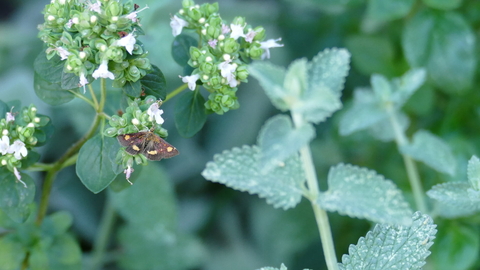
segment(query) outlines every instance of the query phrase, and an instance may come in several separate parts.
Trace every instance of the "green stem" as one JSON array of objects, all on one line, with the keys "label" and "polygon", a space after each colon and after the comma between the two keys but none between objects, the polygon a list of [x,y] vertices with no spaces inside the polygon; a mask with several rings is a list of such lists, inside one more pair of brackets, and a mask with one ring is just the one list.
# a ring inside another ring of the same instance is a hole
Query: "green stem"
[{"label": "green stem", "polygon": [[96,104],[89,99],[85,97],[85,96],[78,93],[74,91],[70,90],[67,90],[71,93],[76,97],[80,99],[81,99],[86,102],[94,108],[96,108]]},{"label": "green stem", "polygon": [[[320,207],[316,202],[320,192],[316,175],[316,173],[309,145],[306,145],[300,149],[300,155],[307,182],[308,193],[305,196],[310,200],[314,213],[321,240],[326,263],[329,270],[338,270],[338,266],[331,229],[328,218],[327,212]],[[296,128],[298,128],[305,124],[305,122],[300,114],[296,114],[292,112],[292,117]]]},{"label": "green stem", "polygon": [[108,196],[107,198],[100,225],[99,231],[96,237],[92,256],[92,260],[90,269],[93,270],[102,269],[104,261],[104,257],[106,248],[108,244],[111,232],[115,223],[116,217],[116,213],[114,208]]},{"label": "green stem", "polygon": [[[418,170],[414,161],[409,155],[401,154],[403,158],[407,173],[408,177],[412,190],[416,206],[419,211],[423,213],[427,213],[428,209],[425,201],[423,188],[421,182],[419,175]],[[399,123],[394,109],[391,106],[386,108],[389,115],[390,122],[392,126],[395,136],[395,140],[399,149],[404,145],[408,144],[408,140],[401,127]]]},{"label": "green stem", "polygon": [[180,86],[167,95],[165,100],[163,101],[164,103],[168,101],[168,100],[172,98],[184,90],[188,87],[188,84],[184,84]]},{"label": "green stem", "polygon": [[55,179],[57,173],[68,164],[72,162],[72,158],[76,155],[85,142],[92,137],[95,133],[102,119],[101,114],[104,108],[106,96],[106,84],[105,79],[101,78],[101,97],[100,102],[96,110],[97,114],[96,115],[93,123],[90,129],[83,137],[67,150],[67,151],[59,160],[52,164],[52,166],[47,172],[43,185],[38,212],[36,222],[39,226],[41,224],[45,216],[47,211],[49,198],[52,186]]}]

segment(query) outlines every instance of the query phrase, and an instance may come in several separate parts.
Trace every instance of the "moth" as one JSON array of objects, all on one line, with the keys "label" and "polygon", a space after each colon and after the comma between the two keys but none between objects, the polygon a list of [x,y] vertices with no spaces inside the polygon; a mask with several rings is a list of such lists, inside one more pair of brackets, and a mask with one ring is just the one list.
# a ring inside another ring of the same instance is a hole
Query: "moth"
[{"label": "moth", "polygon": [[179,152],[176,148],[154,133],[150,130],[151,131],[142,131],[134,133],[119,135],[117,138],[120,144],[126,147],[126,152],[132,155],[139,154],[143,154],[146,158],[150,160],[157,161],[166,158],[170,158],[179,154]]}]

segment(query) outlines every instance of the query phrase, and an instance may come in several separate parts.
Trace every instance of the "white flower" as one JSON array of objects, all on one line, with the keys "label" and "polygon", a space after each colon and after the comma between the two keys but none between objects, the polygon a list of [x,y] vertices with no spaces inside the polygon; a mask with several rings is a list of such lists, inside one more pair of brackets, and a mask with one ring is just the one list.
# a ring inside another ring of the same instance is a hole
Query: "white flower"
[{"label": "white flower", "polygon": [[24,187],[27,188],[27,186],[25,182],[21,181],[21,175],[17,169],[18,168],[14,167],[14,174],[18,181],[23,184]]},{"label": "white flower", "polygon": [[187,83],[188,83],[188,88],[193,91],[196,87],[196,82],[200,77],[200,75],[198,74],[193,74],[195,75],[187,76],[183,76],[185,77],[180,76],[178,77],[182,78],[182,82]]},{"label": "white flower", "polygon": [[245,41],[249,42],[247,43],[252,43],[252,42],[254,38],[257,33],[257,32],[252,29],[251,28],[247,34],[246,34],[244,38],[245,38]]},{"label": "white flower", "polygon": [[73,20],[71,19],[69,19],[67,23],[64,25],[68,28],[71,28],[73,24]]},{"label": "white flower", "polygon": [[97,2],[95,3],[89,3],[88,6],[89,10],[92,11],[99,13],[101,13],[102,9],[101,8],[101,2],[97,0]]},{"label": "white flower", "polygon": [[11,145],[10,146],[8,150],[8,153],[14,153],[14,157],[18,160],[21,160],[23,155],[23,157],[26,157],[28,153],[28,152],[23,142],[19,140],[15,140],[15,142]]},{"label": "white flower", "polygon": [[132,172],[133,174],[134,170],[131,166],[127,166],[127,169],[124,170],[124,172],[126,176],[126,180],[132,185],[134,184],[130,181],[129,180],[130,177]]},{"label": "white flower", "polygon": [[55,50],[59,53],[61,60],[64,60],[68,58],[68,57],[71,53],[69,51],[62,47],[57,47]]},{"label": "white flower", "polygon": [[85,86],[87,83],[88,85],[88,81],[84,73],[80,73],[80,76],[79,85],[83,87],[84,93],[84,95],[86,91]]},{"label": "white flower", "polygon": [[236,40],[237,39],[240,37],[245,37],[244,30],[244,28],[246,25],[243,26],[234,24],[230,24],[231,32],[230,37]]},{"label": "white flower", "polygon": [[[6,115],[6,122],[9,123],[7,122],[11,122],[15,121],[15,117],[13,113],[11,112],[7,112]],[[13,106],[12,109],[13,111]]]},{"label": "white flower", "polygon": [[0,140],[0,153],[3,155],[7,154],[10,145],[10,141],[8,136],[4,135]]},{"label": "white flower", "polygon": [[236,71],[237,65],[238,64],[230,64],[231,60],[226,60],[218,65],[218,69],[219,68],[221,72],[221,76],[225,78],[229,84],[230,87],[235,87],[238,85],[238,81],[236,79],[234,72]]},{"label": "white flower", "polygon": [[147,111],[147,113],[150,117],[152,122],[153,118],[155,120],[157,124],[163,124],[164,122],[164,120],[161,115],[163,114],[163,110],[159,109],[159,104],[156,102],[152,104]]},{"label": "white flower", "polygon": [[270,39],[264,42],[260,42],[261,46],[260,47],[265,50],[263,54],[262,55],[262,60],[266,58],[270,58],[270,54],[269,49],[272,48],[277,47],[281,47],[285,46],[276,42],[281,41],[281,38],[277,38],[279,39]]},{"label": "white flower", "polygon": [[137,14],[142,11],[148,8],[150,8],[146,5],[145,7],[139,10],[131,12],[131,13],[125,16],[126,18],[131,20],[133,22],[138,22]]},{"label": "white flower", "polygon": [[132,51],[133,51],[136,40],[134,36],[133,37],[133,32],[132,32],[118,40],[113,44],[116,46],[123,46],[132,56]]},{"label": "white flower", "polygon": [[182,31],[183,27],[184,27],[188,26],[188,22],[182,19],[175,15],[171,18],[170,26],[172,27],[172,32],[173,36],[175,36],[179,35]]},{"label": "white flower", "polygon": [[106,60],[104,60],[97,69],[93,72],[92,76],[96,79],[100,78],[108,78],[114,80],[114,74],[108,70],[108,61]]}]

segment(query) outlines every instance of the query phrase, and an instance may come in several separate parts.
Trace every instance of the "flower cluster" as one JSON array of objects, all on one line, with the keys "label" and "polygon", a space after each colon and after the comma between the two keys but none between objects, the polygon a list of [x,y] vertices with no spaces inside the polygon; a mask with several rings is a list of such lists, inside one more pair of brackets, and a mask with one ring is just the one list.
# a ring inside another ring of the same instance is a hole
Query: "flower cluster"
[{"label": "flower cluster", "polygon": [[83,86],[99,78],[108,78],[113,80],[113,86],[121,88],[127,81],[135,82],[144,76],[151,68],[150,62],[146,57],[147,53],[135,36],[142,34],[139,22],[138,13],[147,7],[141,9],[130,2],[122,4],[115,0],[53,0],[43,10],[45,22],[39,26],[39,36],[47,45],[46,53],[49,60],[57,54],[61,60],[65,60],[64,72],[73,73],[79,77],[79,86]]},{"label": "flower cluster", "polygon": [[[161,137],[168,137],[168,131],[162,127],[164,120],[162,117],[163,110],[158,108],[161,106],[161,101],[159,101],[153,96],[147,96],[143,99],[138,98],[134,99],[128,99],[128,106],[121,115],[113,115],[109,120],[110,127],[105,130],[104,134],[109,137],[114,137],[120,135],[134,133],[151,130]],[[123,147],[118,153],[116,160],[118,164],[122,164],[125,169],[126,167],[125,173],[128,179],[130,175],[133,171],[132,167],[134,163],[139,164],[146,164],[147,160],[145,156],[141,155],[129,155]]]},{"label": "flower cluster", "polygon": [[49,117],[37,115],[37,109],[32,104],[30,107],[22,109],[19,114],[11,112],[7,112],[4,118],[0,119],[0,129],[1,133],[0,142],[0,167],[6,166],[7,169],[10,170],[21,183],[26,186],[22,180],[18,169],[22,167],[22,161],[26,160],[29,153],[32,148],[38,145],[40,139],[44,139],[45,133],[40,129],[50,122]]},{"label": "flower cluster", "polygon": [[248,74],[247,65],[251,60],[269,58],[270,54],[269,49],[275,47],[280,47],[284,45],[277,43],[281,39],[263,41],[265,37],[265,29],[261,26],[254,28],[247,24],[244,17],[235,17],[232,23],[228,24],[221,18],[218,12],[218,3],[197,5],[191,0],[184,0],[182,4],[183,8],[173,16],[170,23],[173,35],[177,36],[185,29],[191,29],[200,34],[199,47],[190,47],[190,57],[188,64],[194,69],[191,75],[182,77],[182,81],[188,84],[188,88],[195,91],[198,79],[211,94],[204,106],[211,111],[220,114],[239,107],[236,95],[238,85],[242,82],[247,82]]}]

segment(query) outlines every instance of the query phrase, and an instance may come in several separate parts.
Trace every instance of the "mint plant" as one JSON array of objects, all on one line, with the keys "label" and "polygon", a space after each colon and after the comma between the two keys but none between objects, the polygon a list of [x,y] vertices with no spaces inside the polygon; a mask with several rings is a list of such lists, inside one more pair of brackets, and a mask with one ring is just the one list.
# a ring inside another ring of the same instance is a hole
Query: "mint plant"
[{"label": "mint plant", "polygon": [[[193,1],[52,0],[44,6],[37,28],[38,45],[30,62],[17,56],[34,35],[0,39],[0,73],[26,61],[34,65],[23,78],[6,74],[18,83],[32,77],[36,102],[0,77],[3,86],[0,104],[0,269],[262,269],[478,269],[480,244],[478,226],[480,206],[480,161],[475,149],[478,99],[473,93],[477,70],[475,43],[480,5],[474,1],[407,0],[333,1],[286,1],[279,3],[197,3]],[[34,16],[24,14],[22,20],[31,21]]]}]

